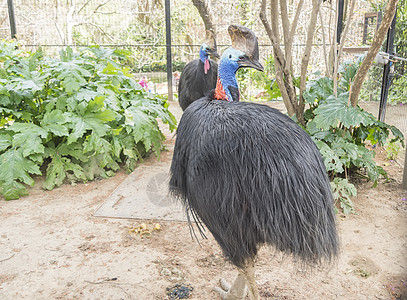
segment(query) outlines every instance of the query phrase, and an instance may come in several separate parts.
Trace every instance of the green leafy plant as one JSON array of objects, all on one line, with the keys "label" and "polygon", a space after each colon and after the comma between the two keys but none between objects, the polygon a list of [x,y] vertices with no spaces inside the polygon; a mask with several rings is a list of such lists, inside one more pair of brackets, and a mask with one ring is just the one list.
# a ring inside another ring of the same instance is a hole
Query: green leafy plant
[{"label": "green leafy plant", "polygon": [[277,81],[274,77],[273,79],[269,80],[267,84],[265,85],[265,89],[268,95],[269,99],[270,100],[274,100],[281,99],[282,95],[277,83]]},{"label": "green leafy plant", "polygon": [[394,79],[390,88],[389,93],[389,103],[393,105],[403,105],[407,104],[407,78],[405,75]]},{"label": "green leafy plant", "polygon": [[[247,93],[250,87],[257,86],[266,86],[266,92],[267,90],[268,94],[271,87],[267,88],[273,82],[269,78],[273,76],[275,72],[274,68],[274,59],[273,55],[270,55],[263,64],[264,66],[264,72],[259,72],[255,70],[248,68],[240,69],[237,74],[238,81],[241,94],[244,97]],[[260,91],[257,92],[260,94],[255,95],[257,99],[261,97]],[[279,96],[274,97],[270,96],[270,98],[266,96],[267,100],[273,99]],[[275,84],[277,87],[277,92],[280,93],[276,82]],[[245,101],[250,101],[250,96],[249,99],[245,99]],[[281,96],[281,93],[278,95]]]},{"label": "green leafy plant", "polygon": [[350,197],[356,195],[356,187],[348,180],[353,176],[357,176],[371,180],[376,186],[380,176],[387,176],[385,170],[374,162],[375,151],[366,148],[367,144],[383,146],[389,138],[391,144],[398,141],[403,144],[404,140],[403,135],[397,128],[377,120],[374,116],[359,107],[351,107],[349,101],[349,90],[362,58],[352,62],[344,62],[339,71],[338,97],[334,96],[332,78],[322,77],[309,81],[304,96],[309,107],[304,113],[306,124],[305,128],[314,140],[323,157],[326,168],[330,176],[334,197],[339,206],[345,214],[352,212],[353,208]]},{"label": "green leafy plant", "polygon": [[386,151],[387,154],[386,157],[388,160],[393,160],[397,159],[401,152],[402,152],[403,148],[400,142],[388,142],[390,143],[386,143],[384,147]]},{"label": "green leafy plant", "polygon": [[357,195],[357,191],[354,185],[352,184],[345,178],[336,177],[332,182],[331,180],[331,186],[333,194],[334,199],[337,199],[340,207],[344,213],[345,214],[354,213],[354,209],[353,204],[351,197],[355,196]]},{"label": "green leafy plant", "polygon": [[[162,62],[154,62],[148,65],[144,65],[140,68],[134,70],[136,71],[139,72],[166,72],[167,70],[167,65],[165,61],[164,62],[160,61]],[[175,71],[182,71],[186,64],[185,62],[175,61],[173,61],[172,64],[172,70]]]},{"label": "green leafy plant", "polygon": [[27,193],[26,185],[34,185],[33,176],[45,174],[44,188],[50,190],[67,180],[71,182],[91,180],[98,176],[103,177],[111,176],[120,168],[119,163],[123,163],[128,170],[133,170],[140,159],[150,151],[158,155],[163,148],[162,142],[165,138],[158,126],[157,117],[170,126],[170,131],[175,129],[176,120],[168,110],[168,104],[165,99],[145,92],[128,71],[118,63],[125,60],[130,53],[125,50],[106,49],[95,46],[82,49],[80,53],[74,53],[70,47],[60,51],[60,59],[45,58],[40,48],[34,54],[16,49],[17,44],[1,41],[0,46],[0,192],[6,200],[15,199]]},{"label": "green leafy plant", "polygon": [[[388,98],[389,103],[393,105],[407,103],[407,62],[403,60],[396,60],[394,64],[394,78],[390,87]],[[396,56],[406,58],[407,56],[407,0],[399,0],[397,8],[396,25],[395,29],[394,44]],[[380,65],[373,65],[368,74],[368,78],[364,84],[361,93],[361,100],[379,101],[382,83],[383,73],[383,67]],[[378,11],[383,12],[387,2],[382,0],[369,0],[369,2],[373,11]],[[384,44],[381,51],[385,51],[385,46]]]},{"label": "green leafy plant", "polygon": [[[264,88],[266,91],[268,96],[268,100],[277,100],[282,99],[282,95],[277,82],[276,78],[273,78],[269,80],[268,81]],[[300,87],[300,77],[293,77],[294,86],[299,89]],[[305,79],[308,80],[308,79],[309,78]]]}]

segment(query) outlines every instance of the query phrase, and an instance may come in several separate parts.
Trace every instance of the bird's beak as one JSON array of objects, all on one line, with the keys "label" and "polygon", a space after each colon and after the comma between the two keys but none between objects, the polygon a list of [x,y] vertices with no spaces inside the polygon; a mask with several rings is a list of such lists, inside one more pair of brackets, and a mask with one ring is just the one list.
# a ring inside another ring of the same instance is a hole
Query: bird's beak
[{"label": "bird's beak", "polygon": [[243,55],[238,61],[239,68],[250,67],[248,68],[253,68],[262,72],[264,71],[264,68],[258,60],[247,57],[249,56]]},{"label": "bird's beak", "polygon": [[210,55],[217,58],[220,58],[220,56],[217,52],[216,49],[212,48],[208,51],[209,55]]}]

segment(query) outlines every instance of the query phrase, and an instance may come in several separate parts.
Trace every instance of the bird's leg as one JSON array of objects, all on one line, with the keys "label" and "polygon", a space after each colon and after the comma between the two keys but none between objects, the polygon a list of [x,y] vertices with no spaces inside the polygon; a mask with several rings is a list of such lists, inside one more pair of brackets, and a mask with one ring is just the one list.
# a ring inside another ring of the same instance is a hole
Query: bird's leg
[{"label": "bird's leg", "polygon": [[247,289],[246,285],[245,274],[239,268],[239,273],[232,286],[224,280],[222,278],[220,281],[220,288],[215,286],[214,290],[219,293],[221,298],[224,300],[241,300],[245,298],[247,294]]},{"label": "bird's leg", "polygon": [[254,268],[254,263],[252,263],[242,269],[242,273],[243,273],[246,279],[248,287],[250,292],[250,296],[252,300],[259,300],[260,298],[258,289],[257,285],[255,281]]}]

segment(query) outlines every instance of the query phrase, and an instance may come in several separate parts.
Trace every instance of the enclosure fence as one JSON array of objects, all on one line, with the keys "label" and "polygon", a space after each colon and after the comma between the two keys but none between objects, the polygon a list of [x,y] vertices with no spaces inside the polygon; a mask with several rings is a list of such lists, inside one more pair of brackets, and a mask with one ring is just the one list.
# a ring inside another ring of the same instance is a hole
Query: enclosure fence
[{"label": "enclosure fence", "polygon": [[[129,65],[136,79],[147,75],[151,92],[166,94],[168,90],[166,70],[165,9],[163,0],[102,1],[92,0],[60,1],[29,0],[13,0],[16,28],[16,36],[23,48],[34,51],[40,46],[47,55],[56,56],[60,50],[69,46],[75,49],[89,45],[98,45],[104,47],[129,49],[132,53],[132,60]],[[177,93],[177,77],[186,63],[198,57],[199,48],[204,36],[204,26],[196,9],[190,0],[170,0],[171,8],[171,34],[172,66],[175,100]],[[217,31],[218,52],[221,53],[231,43],[226,29],[231,24],[242,24],[251,28],[259,38],[260,62],[272,69],[272,47],[258,16],[260,7],[260,1],[252,1],[212,0],[211,4]],[[324,57],[329,43],[334,37],[334,1],[325,1],[321,8],[321,15],[318,21],[308,73],[312,74],[318,71],[324,73],[326,67]],[[369,29],[376,26],[374,18],[378,14],[370,14],[370,2],[366,0],[357,1],[354,19],[345,43],[345,47],[357,48],[373,36]],[[308,18],[312,5],[310,0],[305,0],[293,48],[293,62],[300,62],[304,51]],[[374,65],[375,72],[380,76],[369,80],[372,85],[362,97],[360,104],[377,117],[380,84],[383,67],[379,65]],[[385,122],[397,126],[407,138],[407,106],[389,102],[387,106]],[[254,72],[250,74],[241,89],[243,100],[250,101],[268,100],[264,90],[265,80],[261,83],[252,79]],[[8,11],[8,0],[0,0],[0,39],[10,39],[10,25]],[[362,53],[345,53],[343,59],[353,59]],[[294,65],[294,72],[299,75],[299,63]],[[397,95],[397,90],[391,85],[390,92]],[[395,77],[407,75],[395,73]],[[269,81],[274,76],[271,71]]]}]

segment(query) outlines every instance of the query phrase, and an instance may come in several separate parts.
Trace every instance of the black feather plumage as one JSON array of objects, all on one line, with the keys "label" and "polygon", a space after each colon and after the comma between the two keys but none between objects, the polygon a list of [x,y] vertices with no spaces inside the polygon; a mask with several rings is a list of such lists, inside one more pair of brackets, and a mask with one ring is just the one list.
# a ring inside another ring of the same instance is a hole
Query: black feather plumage
[{"label": "black feather plumage", "polygon": [[181,74],[178,87],[179,103],[183,111],[194,101],[204,96],[209,91],[215,88],[217,79],[218,64],[212,60],[209,60],[210,67],[205,75],[204,68],[204,64],[199,58],[188,63],[184,68]]},{"label": "black feather plumage", "polygon": [[185,111],[179,124],[171,168],[170,192],[181,200],[189,213],[204,223],[221,247],[226,257],[238,267],[243,267],[255,257],[260,246],[266,244],[273,246],[278,250],[310,263],[320,263],[337,255],[338,251],[338,238],[336,229],[332,195],[330,185],[320,153],[309,135],[298,125],[287,116],[272,108],[260,104],[214,100],[213,94],[193,102]]}]

